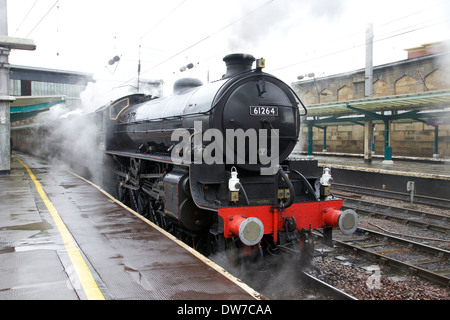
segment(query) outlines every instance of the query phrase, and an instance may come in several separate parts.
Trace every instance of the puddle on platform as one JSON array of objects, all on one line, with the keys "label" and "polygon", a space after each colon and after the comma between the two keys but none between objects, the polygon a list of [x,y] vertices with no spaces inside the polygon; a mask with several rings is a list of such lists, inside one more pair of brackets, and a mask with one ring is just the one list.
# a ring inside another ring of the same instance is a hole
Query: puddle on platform
[{"label": "puddle on platform", "polygon": [[50,224],[45,220],[40,221],[42,222],[37,222],[28,224],[12,226],[4,227],[0,229],[3,230],[30,230],[32,231],[37,230],[42,232],[43,231],[49,230],[53,228],[51,224]]},{"label": "puddle on platform", "polygon": [[147,280],[142,274],[140,271],[127,266],[124,266],[124,270],[128,273],[133,280],[133,281],[139,285],[145,290],[150,291],[154,290],[154,288]]},{"label": "puddle on platform", "polygon": [[61,245],[52,240],[55,239],[48,231],[54,227],[45,220],[40,221],[42,222],[38,222],[20,225],[1,227],[0,230],[0,254],[7,253],[44,249],[51,250],[57,250],[61,249]]},{"label": "puddle on platform", "polygon": [[61,184],[60,186],[64,188],[65,189],[69,189],[77,187],[77,185],[73,185]]}]

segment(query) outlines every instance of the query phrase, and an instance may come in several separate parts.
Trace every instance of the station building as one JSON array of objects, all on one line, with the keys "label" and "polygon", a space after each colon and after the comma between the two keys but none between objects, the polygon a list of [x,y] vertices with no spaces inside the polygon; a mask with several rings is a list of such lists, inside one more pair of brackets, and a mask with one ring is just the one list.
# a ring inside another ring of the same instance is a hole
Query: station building
[{"label": "station building", "polygon": [[[80,95],[85,90],[89,83],[95,82],[93,74],[63,70],[50,69],[15,65],[11,65],[10,70],[10,95],[15,98],[10,107],[11,126],[24,124],[24,121],[31,121],[32,117],[41,112],[48,110],[53,106],[62,103],[66,104],[69,110],[73,110],[81,107],[81,100]],[[141,79],[140,84],[141,91],[150,92],[158,96],[162,96],[164,82],[161,80],[155,80]]]},{"label": "station building", "polygon": [[57,104],[64,103],[72,110],[80,106],[80,94],[85,90],[88,83],[94,82],[92,74],[86,73],[31,67],[25,66],[11,65],[9,74],[10,78],[10,85],[9,89],[10,93],[16,100],[11,103],[10,108],[10,115],[12,124],[28,119],[40,112],[45,111]]},{"label": "station building", "polygon": [[372,121],[372,151],[379,155],[386,154],[387,146],[394,156],[433,157],[450,158],[450,54],[447,43],[432,43],[415,48],[407,49],[408,59],[373,67],[373,94],[371,98],[365,98],[365,69],[315,79],[312,73],[308,79],[295,82],[292,86],[308,109],[308,115],[302,119],[303,128],[300,141],[297,149],[303,151],[308,150],[308,154],[315,152],[325,152],[360,154],[364,153],[365,122]]}]

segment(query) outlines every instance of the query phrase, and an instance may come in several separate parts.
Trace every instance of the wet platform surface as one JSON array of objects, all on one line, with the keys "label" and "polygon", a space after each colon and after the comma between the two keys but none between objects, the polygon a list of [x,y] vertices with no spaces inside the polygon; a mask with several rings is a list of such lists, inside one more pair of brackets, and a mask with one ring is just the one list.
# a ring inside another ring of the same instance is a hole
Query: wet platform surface
[{"label": "wet platform surface", "polygon": [[[95,186],[68,172],[30,156],[19,154],[11,160],[11,175],[0,177],[0,300],[19,299],[110,299],[223,300],[227,299],[242,300],[260,298],[257,293],[221,268],[110,198]],[[55,221],[54,213],[42,197],[32,179],[18,159],[28,166],[41,186],[62,221]],[[73,246],[61,230],[61,223],[65,225],[73,241]],[[82,279],[89,272],[93,279]],[[79,258],[74,258],[74,251],[79,253]],[[84,268],[80,260],[85,262]],[[96,293],[92,296],[91,289]]]},{"label": "wet platform surface", "polygon": [[393,164],[385,164],[383,158],[375,158],[369,163],[364,162],[364,158],[337,156],[319,156],[314,156],[321,164],[351,169],[363,171],[368,171],[379,172],[416,177],[427,177],[437,179],[450,180],[450,161],[437,161],[432,159],[416,160],[406,158],[398,159],[393,158]]}]

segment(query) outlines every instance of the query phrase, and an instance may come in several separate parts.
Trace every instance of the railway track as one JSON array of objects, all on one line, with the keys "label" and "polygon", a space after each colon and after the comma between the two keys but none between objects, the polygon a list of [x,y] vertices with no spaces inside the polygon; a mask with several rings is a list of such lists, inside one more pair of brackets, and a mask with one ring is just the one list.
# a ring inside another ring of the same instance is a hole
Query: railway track
[{"label": "railway track", "polygon": [[[423,241],[445,247],[446,243],[450,242],[448,238],[450,234],[449,217],[418,210],[411,208],[383,204],[371,202],[340,195],[344,200],[344,208],[352,208],[360,215],[370,218],[382,219],[396,222],[403,226],[408,226],[409,232],[399,232],[398,228],[394,228],[395,231],[387,230],[367,221],[366,223],[382,230],[382,233],[364,228],[359,228],[352,238],[336,233],[334,240],[339,245],[350,249],[354,252],[368,256],[382,265],[389,265],[415,275],[445,286],[450,286],[450,251],[444,249],[414,241],[414,240]],[[427,230],[436,236],[427,238],[418,236],[418,231]],[[364,193],[373,189],[363,188]],[[440,200],[441,207],[446,203]]]},{"label": "railway track", "polygon": [[307,272],[301,272],[305,283],[314,288],[318,290],[326,297],[331,300],[358,300],[357,298],[323,281],[311,274]]},{"label": "railway track", "polygon": [[[353,236],[346,236],[338,232],[333,235],[335,248],[329,252],[324,261],[317,261],[326,274],[324,280],[361,299],[448,299],[450,290],[450,234],[449,225],[450,217],[446,215],[445,210],[434,210],[428,202],[426,206],[415,206],[444,214],[440,215],[401,206],[392,200],[387,201],[374,199],[376,195],[370,192],[368,197],[374,201],[363,201],[359,195],[342,193],[334,191],[335,194],[344,199],[344,208],[354,208],[360,217],[360,227]],[[377,268],[383,282],[378,290],[370,290],[367,282],[370,276],[371,267]],[[381,204],[377,202],[386,202],[390,205]],[[352,189],[345,191],[356,192]]]},{"label": "railway track", "polygon": [[449,234],[450,234],[450,227],[449,223],[450,221],[449,217],[416,210],[408,208],[370,202],[359,199],[354,199],[344,196],[340,196],[344,201],[344,207],[357,210],[358,214],[363,215],[396,221],[401,223],[419,227],[424,229],[428,229]]},{"label": "railway track", "polygon": [[346,292],[324,281],[317,272],[318,271],[309,268],[302,270],[297,263],[290,259],[284,260],[282,255],[274,260],[269,259],[257,267],[253,266],[249,269],[234,269],[222,264],[225,269],[259,292],[265,297],[271,300],[358,300],[357,298]]},{"label": "railway track", "polygon": [[[346,236],[337,231],[333,236],[335,245],[338,250],[334,253],[327,254],[328,258],[337,261],[344,256],[356,256],[361,263],[356,269],[360,270],[358,288],[361,291],[367,290],[367,281],[371,276],[364,267],[378,264],[385,275],[390,269],[395,278],[403,278],[405,274],[409,284],[415,288],[408,291],[424,292],[418,279],[423,278],[443,288],[444,296],[450,286],[450,252],[430,246],[363,228],[359,228],[355,236]],[[289,266],[282,269],[274,268],[266,270],[264,275],[257,280],[247,278],[237,274],[238,277],[270,299],[287,299],[342,300],[374,299],[366,293],[359,296],[352,291],[342,288],[322,275],[316,278],[315,273],[303,272],[300,280],[292,275],[300,270]],[[343,205],[356,209],[359,214],[365,213],[369,216],[394,220],[409,229],[426,228],[431,229],[445,237],[448,235],[448,222],[445,217],[426,213],[408,208],[398,208],[391,206],[376,205],[360,200],[356,201],[350,200]],[[337,278],[339,282],[356,283],[354,275],[344,280],[335,264],[331,271],[333,278]],[[389,286],[385,282],[379,290],[390,294],[397,289],[396,285]],[[380,299],[389,299],[386,294]],[[274,288],[284,288],[280,291]],[[405,295],[405,293],[401,293],[396,296]],[[417,286],[413,284],[416,280]],[[364,205],[367,210],[363,210]]]},{"label": "railway track", "polygon": [[334,240],[337,245],[352,250],[353,253],[367,256],[372,259],[376,260],[381,266],[388,265],[404,271],[410,274],[427,279],[435,283],[446,286],[450,286],[450,252],[445,250],[408,240],[363,228],[358,228],[354,235],[348,236],[336,233],[334,236]]},{"label": "railway track", "polygon": [[[409,274],[426,279],[443,286],[450,287],[450,280],[449,251],[441,250],[384,234],[365,229],[359,227],[357,236],[346,238],[339,231],[333,236],[335,242],[340,248],[344,248],[352,255],[356,254],[362,257],[367,261],[375,261],[381,266],[393,267]],[[254,274],[248,278],[239,272],[229,271],[269,299],[332,300],[358,300],[352,293],[340,289],[324,279],[307,272],[300,272],[300,279],[292,274],[299,274],[298,269],[289,267],[281,271],[276,269],[265,270],[265,274],[255,279]],[[344,203],[345,207],[357,209],[358,214],[365,214],[393,220],[408,225],[432,229],[441,233],[449,234],[448,227],[439,226],[448,223],[445,217],[429,214],[406,208],[400,208],[378,205],[360,200],[346,198]],[[283,288],[278,292],[273,288]],[[420,222],[427,219],[426,223]],[[369,274],[364,276],[369,279]]]},{"label": "railway track", "polygon": [[[380,189],[371,188],[359,186],[339,184],[334,182],[332,187],[333,191],[341,191],[373,196],[377,197],[393,199],[403,201],[410,202],[410,194]],[[446,199],[438,198],[431,197],[414,194],[414,203],[419,204],[429,205],[437,207],[446,209],[450,209],[450,199]]]}]

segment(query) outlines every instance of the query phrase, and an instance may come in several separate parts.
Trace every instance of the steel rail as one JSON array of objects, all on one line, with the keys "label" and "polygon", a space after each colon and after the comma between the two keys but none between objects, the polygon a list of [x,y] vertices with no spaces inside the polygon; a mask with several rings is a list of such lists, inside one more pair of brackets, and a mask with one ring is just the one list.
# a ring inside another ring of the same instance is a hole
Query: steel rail
[{"label": "steel rail", "polygon": [[322,293],[329,297],[330,297],[335,300],[358,300],[357,298],[331,285],[302,270],[302,274],[303,278],[309,285],[319,289]]},{"label": "steel rail", "polygon": [[402,223],[416,226],[444,233],[450,234],[449,217],[416,210],[408,208],[397,207],[395,206],[375,203],[358,199],[354,199],[342,196],[339,197],[344,200],[343,204],[344,208],[348,208],[357,209],[358,214],[380,217],[386,219],[397,221]]},{"label": "steel rail", "polygon": [[[399,192],[386,190],[371,188],[361,186],[345,185],[346,184],[333,183],[332,190],[340,190],[350,192],[378,197],[394,199],[409,202],[410,200],[410,193],[405,193]],[[414,203],[434,206],[442,208],[450,209],[450,199],[445,199],[419,195],[415,194],[414,197]]]},{"label": "steel rail", "polygon": [[[358,227],[357,232],[365,234],[361,237],[351,237],[343,240],[336,237],[332,240],[338,245],[350,249],[356,253],[361,253],[370,257],[376,258],[382,265],[389,265],[408,272],[415,275],[445,286],[450,286],[450,269],[441,270],[442,274],[425,269],[414,264],[414,261],[401,261],[387,255],[392,252],[418,252],[422,254],[428,254],[430,257],[429,261],[449,261],[450,256],[450,252],[448,251],[418,243],[413,241],[407,240],[386,234]],[[374,251],[368,248],[382,246],[387,244],[392,245],[396,243],[400,244],[401,248],[385,251],[380,250]],[[355,244],[355,242],[367,240],[368,235],[382,240],[376,243],[361,245]],[[423,264],[425,261],[415,261],[419,264]]]}]

